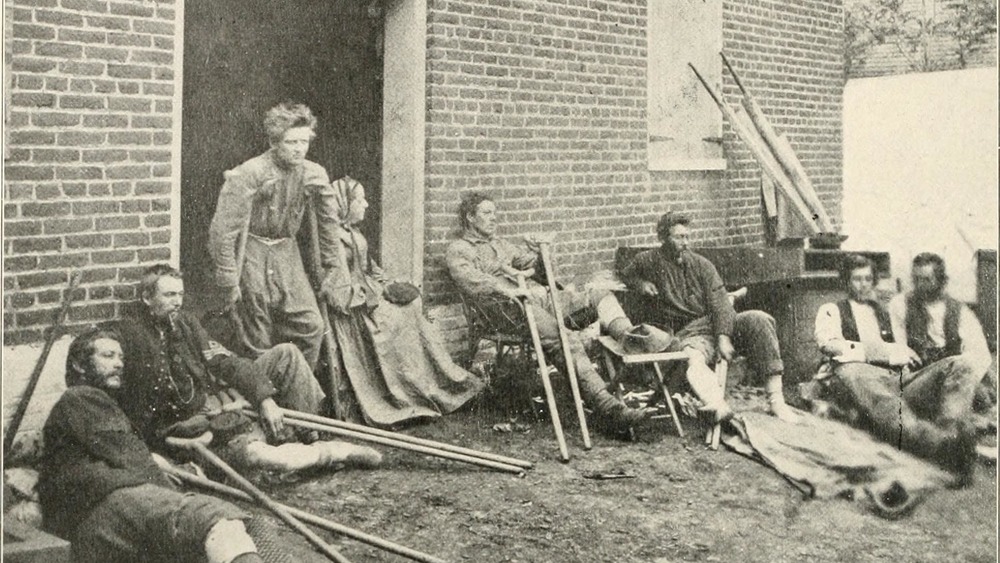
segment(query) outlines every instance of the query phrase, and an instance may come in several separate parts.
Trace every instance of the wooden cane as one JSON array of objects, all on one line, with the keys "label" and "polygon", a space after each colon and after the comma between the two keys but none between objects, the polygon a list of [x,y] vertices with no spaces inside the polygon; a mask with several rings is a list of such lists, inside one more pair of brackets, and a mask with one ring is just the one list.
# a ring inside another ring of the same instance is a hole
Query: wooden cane
[{"label": "wooden cane", "polygon": [[40,355],[36,362],[27,384],[14,412],[3,439],[3,450],[6,457],[10,452],[15,437],[26,412],[32,396],[41,376],[49,355],[56,339],[60,336],[63,323],[73,300],[73,293],[81,280],[81,271],[75,271],[70,278],[68,286],[63,295],[63,300],[60,308],[57,312],[53,325],[46,334],[46,338]]},{"label": "wooden cane", "polygon": [[[441,450],[426,446],[411,443],[395,439],[378,436],[303,420],[289,418],[284,421],[290,426],[323,432],[360,441],[365,441],[451,460],[458,461],[511,473],[519,474],[525,472],[524,468],[481,458]],[[259,415],[254,411],[248,409],[243,411],[247,416],[257,419]]]},{"label": "wooden cane", "polygon": [[166,444],[176,447],[183,447],[195,450],[201,457],[225,473],[227,477],[238,483],[243,490],[277,516],[294,530],[302,535],[320,551],[332,561],[339,563],[350,563],[341,554],[279,504],[241,475],[200,441],[182,439],[175,437],[166,437]]},{"label": "wooden cane", "polygon": [[[328,367],[331,405],[334,415],[343,420],[346,416],[340,394],[343,374],[341,373],[337,353],[337,345],[334,339],[331,322],[330,322],[327,302],[321,296],[317,294],[317,303],[323,324],[323,344]],[[314,202],[312,211],[306,213],[310,236],[313,258],[314,280],[318,289],[323,282],[322,265],[318,227],[318,220]]]},{"label": "wooden cane", "polygon": [[469,456],[528,469],[533,468],[533,462],[458,446],[370,427],[362,425],[338,420],[289,409],[282,409],[281,411],[285,419],[296,419],[335,428],[348,430],[408,443],[425,446],[445,451]]},{"label": "wooden cane", "polygon": [[[725,398],[725,394],[728,368],[728,361],[721,359],[716,363],[715,370],[717,380],[722,390],[723,398]],[[711,431],[710,444],[710,449],[714,450],[718,450],[720,444],[721,434],[721,424],[716,422]]]},{"label": "wooden cane", "polygon": [[548,242],[542,242],[539,246],[541,257],[549,288],[550,299],[556,321],[568,377],[581,431],[585,450],[591,449],[592,445],[580,390],[578,376],[568,337],[558,296],[552,259]]},{"label": "wooden cane", "polygon": [[522,291],[521,299],[531,336],[540,375],[542,380],[548,406],[561,456],[563,462],[568,462],[570,458],[564,436],[546,363],[535,318],[528,300],[526,282],[523,274],[517,274],[518,286]]},{"label": "wooden cane", "polygon": [[[344,536],[392,553],[423,563],[445,563],[441,559],[343,525],[290,506],[278,504],[291,515],[306,523]],[[190,485],[196,486],[240,500],[253,502],[254,498],[250,495],[240,490],[206,478],[192,474],[177,468],[171,467],[163,470],[168,474]]]}]

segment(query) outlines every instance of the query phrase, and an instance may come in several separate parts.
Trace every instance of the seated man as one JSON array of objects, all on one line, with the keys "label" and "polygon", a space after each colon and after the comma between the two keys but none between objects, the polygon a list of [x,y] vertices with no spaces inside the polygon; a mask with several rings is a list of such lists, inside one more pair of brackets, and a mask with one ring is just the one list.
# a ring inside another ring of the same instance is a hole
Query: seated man
[{"label": "seated man", "polygon": [[[237,433],[222,450],[223,456],[240,465],[285,471],[350,462],[370,466],[379,464],[380,455],[372,449],[338,442],[319,442],[315,432],[299,432],[299,438],[309,444],[287,443],[276,446],[268,444],[265,437],[274,442],[287,441],[288,437],[280,407],[318,415],[323,394],[301,352],[292,344],[281,344],[265,352],[253,361],[236,356],[209,337],[196,318],[182,311],[184,285],[181,273],[168,265],[155,265],[148,269],[140,282],[140,301],[137,311],[121,320],[118,326],[125,359],[122,387],[113,395],[143,437],[154,450],[162,447],[165,436],[193,437],[213,428],[217,439],[226,440],[218,431],[219,415],[225,410]],[[233,396],[227,386],[237,391],[236,404],[244,397],[258,410],[260,425],[240,418],[239,409],[226,404]],[[250,432],[239,432],[241,426]]]},{"label": "seated man", "polygon": [[711,262],[689,249],[690,219],[683,215],[667,213],[658,221],[657,232],[662,247],[640,252],[621,273],[624,283],[631,289],[651,298],[655,308],[648,312],[655,323],[667,325],[679,341],[673,346],[689,354],[686,377],[693,391],[705,405],[704,410],[714,413],[716,422],[731,418],[732,412],[725,400],[724,392],[709,364],[719,358],[732,361],[738,347],[756,373],[767,376],[765,384],[771,414],[793,423],[798,417],[784,402],[782,382],[783,367],[774,319],[764,312],[755,310],[736,313],[717,270]]},{"label": "seated man", "polygon": [[[913,454],[936,461],[957,474],[960,484],[970,483],[975,455],[975,435],[968,421],[976,385],[981,381],[990,361],[982,331],[969,310],[943,295],[944,266],[940,259],[926,261],[921,254],[915,261],[913,269],[914,293],[902,298],[914,308],[936,302],[941,303],[941,312],[925,314],[920,331],[910,315],[910,332],[905,331],[905,324],[891,320],[890,313],[876,301],[873,289],[874,271],[872,263],[864,256],[852,255],[845,258],[840,274],[847,291],[847,299],[823,305],[817,313],[815,328],[817,344],[830,361],[823,366],[817,378],[825,382],[828,397],[842,410],[856,413],[856,422],[879,438]],[[948,315],[956,317],[953,321],[964,329],[953,335],[951,354],[936,355],[927,348],[928,334],[951,333],[956,327],[938,332],[927,320],[937,318],[937,330]],[[913,350],[914,346],[924,351],[923,355]]]},{"label": "seated man", "polygon": [[[529,251],[496,236],[496,205],[490,197],[475,191],[464,197],[459,208],[459,218],[463,231],[461,237],[448,245],[446,258],[450,275],[462,292],[482,302],[485,307],[519,308],[513,300],[525,296],[536,320],[541,343],[546,354],[555,362],[562,359],[558,322],[547,309],[545,288],[530,280],[527,292],[520,291],[516,278],[519,273],[531,277],[542,266],[536,241],[528,239]],[[633,426],[648,416],[648,410],[630,408],[608,392],[607,386],[590,361],[578,336],[571,331],[568,338],[579,381],[582,398],[598,413],[619,426]],[[614,296],[607,292],[592,292],[586,295],[559,291],[563,312],[569,315],[586,307],[595,309],[602,326],[612,336],[619,338],[633,327]],[[511,326],[512,331],[527,332],[528,326]]]},{"label": "seated man", "polygon": [[[124,413],[106,392],[121,386],[122,354],[115,332],[93,329],[76,338],[68,350],[66,376],[67,390],[52,409],[43,428],[44,449],[38,486],[45,528],[71,542],[73,560],[79,563],[206,561],[213,563],[245,563],[265,561],[257,551],[268,543],[275,546],[277,538],[267,524],[231,504],[209,496],[177,492],[158,467],[168,462],[150,453]],[[272,549],[267,561],[291,561]]]}]

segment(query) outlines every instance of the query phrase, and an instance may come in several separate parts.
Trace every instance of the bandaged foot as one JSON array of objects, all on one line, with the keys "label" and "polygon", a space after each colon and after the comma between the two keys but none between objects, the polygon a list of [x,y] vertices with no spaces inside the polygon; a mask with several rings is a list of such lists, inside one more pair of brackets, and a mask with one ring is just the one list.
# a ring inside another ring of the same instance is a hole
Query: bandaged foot
[{"label": "bandaged foot", "polygon": [[205,553],[208,563],[229,563],[233,562],[246,563],[262,561],[259,556],[254,542],[248,533],[243,522],[239,520],[220,520],[209,531],[205,541]]},{"label": "bandaged foot", "polygon": [[374,468],[380,466],[382,459],[382,454],[371,448],[338,441],[321,441],[312,444],[310,447],[318,449],[320,457],[320,465],[331,466],[341,465],[359,468]]},{"label": "bandaged foot", "polygon": [[769,413],[780,420],[790,423],[796,423],[801,422],[801,418],[795,410],[788,406],[785,402],[783,394],[783,382],[781,373],[769,377],[765,384],[765,389],[767,396],[769,407]]}]

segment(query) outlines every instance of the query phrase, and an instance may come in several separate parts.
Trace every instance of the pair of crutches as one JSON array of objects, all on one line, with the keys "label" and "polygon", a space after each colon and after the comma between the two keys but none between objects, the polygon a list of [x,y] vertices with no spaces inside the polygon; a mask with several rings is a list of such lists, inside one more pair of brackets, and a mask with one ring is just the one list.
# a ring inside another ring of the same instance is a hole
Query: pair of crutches
[{"label": "pair of crutches", "polygon": [[[543,242],[539,244],[540,254],[548,284],[548,292],[556,320],[567,373],[584,443],[584,448],[588,450],[592,447],[575,366],[569,344],[567,329],[563,323],[563,317],[558,297],[556,284],[549,243]],[[539,371],[543,385],[547,403],[562,461],[567,462],[570,458],[557,407],[548,368],[541,343],[536,320],[531,307],[527,300],[527,295],[523,295],[521,299],[531,336]],[[517,278],[519,288],[526,293],[527,289],[524,276],[518,273]]]}]

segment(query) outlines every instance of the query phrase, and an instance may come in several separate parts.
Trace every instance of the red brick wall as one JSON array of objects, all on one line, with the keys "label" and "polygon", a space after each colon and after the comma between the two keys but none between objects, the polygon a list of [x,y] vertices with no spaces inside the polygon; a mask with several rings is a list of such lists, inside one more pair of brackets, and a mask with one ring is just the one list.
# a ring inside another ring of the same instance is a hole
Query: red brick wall
[{"label": "red brick wall", "polygon": [[[763,243],[759,197],[760,171],[726,124],[725,147],[729,169],[716,172],[648,172],[646,156],[646,1],[540,0],[428,0],[426,255],[425,287],[432,303],[449,303],[442,256],[456,223],[455,213],[462,191],[487,189],[499,202],[503,234],[554,231],[561,277],[578,276],[610,266],[615,247],[655,243],[654,222],[668,208],[692,213],[697,244],[726,246]],[[787,133],[832,216],[839,220],[842,150],[841,135],[843,10],[841,0],[781,1],[724,0],[724,49],[775,124]],[[442,313],[446,332],[460,326],[452,312]],[[735,86],[728,78],[724,88],[731,104],[739,103]]]},{"label": "red brick wall", "polygon": [[3,239],[4,337],[7,345],[40,339],[43,329],[50,324],[72,270],[82,271],[81,285],[67,324],[80,325],[116,316],[120,301],[134,297],[132,283],[146,264],[171,260],[171,197],[175,136],[180,132],[173,120],[175,84],[175,6],[172,0],[143,1],[71,0],[15,0],[7,2],[12,34],[6,39],[12,80],[9,144],[5,163]]}]

